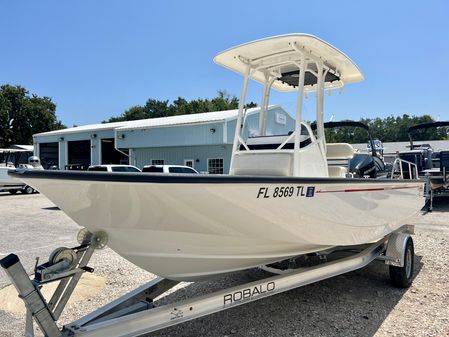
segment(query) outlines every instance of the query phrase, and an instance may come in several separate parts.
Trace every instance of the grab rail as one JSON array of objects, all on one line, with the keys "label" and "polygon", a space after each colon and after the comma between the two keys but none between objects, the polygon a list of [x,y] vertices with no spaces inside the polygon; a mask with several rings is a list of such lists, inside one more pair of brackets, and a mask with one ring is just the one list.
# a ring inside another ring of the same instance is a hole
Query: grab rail
[{"label": "grab rail", "polygon": [[[392,170],[391,173],[391,179],[404,179],[404,174],[402,162],[408,165],[408,169],[409,175],[408,179],[418,179],[418,168],[416,164],[409,161],[404,160],[400,158],[396,158],[393,164]],[[396,177],[395,178],[396,167],[399,162],[399,170],[400,174]],[[413,168],[414,176],[412,173],[412,166]]]}]

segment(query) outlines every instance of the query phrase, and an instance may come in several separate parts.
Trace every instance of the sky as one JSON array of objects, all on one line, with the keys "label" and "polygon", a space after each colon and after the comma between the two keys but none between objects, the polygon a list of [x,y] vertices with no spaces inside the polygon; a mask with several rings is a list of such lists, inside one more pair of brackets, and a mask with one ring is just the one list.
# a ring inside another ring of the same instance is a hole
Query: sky
[{"label": "sky", "polygon": [[[430,114],[435,120],[449,120],[449,0],[411,1],[263,1],[169,1],[102,0],[90,1],[18,1],[0,2],[0,84],[20,85],[40,96],[49,96],[57,105],[57,116],[67,126],[97,123],[122,113],[131,106],[142,105],[150,98],[172,101],[178,97],[189,99],[215,97],[218,90],[224,89],[232,95],[241,96],[242,77],[213,63],[213,57],[219,52],[236,45],[265,37],[290,33],[308,33],[325,40],[347,54],[358,66],[365,77],[365,81],[347,86],[342,94],[335,93],[325,100],[325,119],[339,120],[382,117],[405,114],[414,115]],[[270,103],[280,103],[294,116],[294,96],[273,94]],[[252,83],[247,98],[260,104],[261,86]],[[314,101],[310,98],[305,103],[305,119],[313,120]]]}]

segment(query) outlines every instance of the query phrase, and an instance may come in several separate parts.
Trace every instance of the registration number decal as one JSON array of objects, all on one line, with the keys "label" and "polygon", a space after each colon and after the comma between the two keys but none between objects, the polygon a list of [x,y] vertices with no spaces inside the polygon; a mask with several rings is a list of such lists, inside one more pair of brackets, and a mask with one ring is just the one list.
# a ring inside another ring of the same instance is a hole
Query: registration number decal
[{"label": "registration number decal", "polygon": [[302,197],[314,197],[315,193],[315,186],[296,186],[288,186],[266,187],[260,187],[257,194],[257,198],[281,198]]}]

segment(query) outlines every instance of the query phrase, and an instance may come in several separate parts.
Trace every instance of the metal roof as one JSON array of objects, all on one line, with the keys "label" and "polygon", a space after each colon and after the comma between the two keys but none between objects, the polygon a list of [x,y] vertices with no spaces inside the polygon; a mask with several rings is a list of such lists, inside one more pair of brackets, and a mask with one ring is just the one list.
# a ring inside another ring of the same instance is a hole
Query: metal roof
[{"label": "metal roof", "polygon": [[35,137],[43,136],[60,135],[82,132],[86,132],[106,130],[114,129],[121,126],[124,126],[132,121],[123,121],[125,122],[104,123],[98,124],[93,124],[63,129],[46,132],[35,134],[32,136]]},{"label": "metal roof", "polygon": [[[133,129],[142,129],[158,127],[165,127],[181,125],[196,124],[208,123],[221,121],[225,121],[236,119],[238,115],[238,108],[233,110],[219,111],[215,112],[199,113],[195,114],[181,115],[159,118],[148,119],[137,121],[140,123],[135,123],[117,128],[117,130],[123,131]],[[260,112],[260,106],[255,108],[251,108],[247,110],[246,114],[251,115]],[[267,109],[270,110],[278,106],[271,106]]]},{"label": "metal roof", "polygon": [[[109,123],[93,124],[58,130],[35,134],[33,137],[60,135],[83,132],[92,132],[104,130],[122,130],[139,129],[159,127],[165,127],[178,125],[206,123],[236,119],[238,114],[238,109],[231,110],[191,114],[147,119]],[[247,115],[248,115],[260,112],[260,107],[247,109]],[[279,106],[274,104],[273,106],[269,106],[269,110]]]}]

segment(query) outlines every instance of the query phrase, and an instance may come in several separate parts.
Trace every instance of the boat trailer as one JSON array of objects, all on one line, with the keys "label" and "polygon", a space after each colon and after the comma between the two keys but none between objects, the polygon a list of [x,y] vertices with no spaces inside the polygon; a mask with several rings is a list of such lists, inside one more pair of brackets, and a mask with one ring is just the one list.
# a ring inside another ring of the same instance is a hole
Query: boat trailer
[{"label": "boat trailer", "polygon": [[[366,245],[335,250],[319,255],[320,259],[326,262],[309,267],[281,270],[274,276],[197,297],[159,306],[154,305],[154,300],[180,282],[158,277],[76,321],[59,328],[57,322],[72,293],[83,273],[94,271],[87,265],[95,249],[102,249],[107,244],[107,237],[104,232],[91,233],[86,230],[81,230],[78,236],[79,246],[72,248],[58,248],[50,256],[49,261],[41,265],[36,264],[33,280],[26,272],[17,255],[11,254],[0,260],[0,264],[6,272],[26,306],[26,337],[34,336],[33,318],[46,337],[135,336],[161,329],[283,292],[362,268],[377,259],[390,266],[390,277],[393,285],[404,288],[410,286],[413,277],[414,250],[411,235],[414,231],[414,226],[406,225],[377,242]],[[59,284],[48,302],[40,291],[42,285],[59,280]],[[327,257],[337,252],[347,255],[327,262]],[[269,267],[270,271],[276,272],[276,268]]]}]

